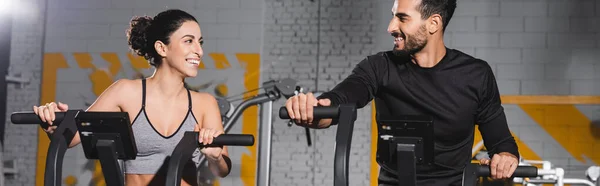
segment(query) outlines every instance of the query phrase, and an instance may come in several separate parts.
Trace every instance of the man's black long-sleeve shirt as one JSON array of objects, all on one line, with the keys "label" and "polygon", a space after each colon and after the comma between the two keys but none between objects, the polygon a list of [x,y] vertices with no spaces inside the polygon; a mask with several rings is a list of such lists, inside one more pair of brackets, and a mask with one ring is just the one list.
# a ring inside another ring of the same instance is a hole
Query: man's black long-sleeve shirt
[{"label": "man's black long-sleeve shirt", "polygon": [[[425,115],[433,117],[434,121],[435,162],[433,166],[417,165],[417,185],[460,185],[463,167],[470,162],[475,123],[479,125],[486,148],[490,151],[490,155],[501,152],[508,152],[519,157],[517,146],[508,128],[507,123],[493,71],[487,62],[470,56],[457,50],[447,48],[447,53],[439,63],[430,68],[423,68],[407,59],[397,57],[391,51],[379,53],[368,57],[359,63],[350,75],[330,91],[323,94],[318,98],[329,98],[333,104],[355,103],[358,108],[362,108],[375,98],[377,115]],[[377,152],[377,160],[381,167],[379,183],[397,185],[395,173],[396,165],[387,165],[381,161],[396,158],[381,152],[396,151],[380,140]]]}]

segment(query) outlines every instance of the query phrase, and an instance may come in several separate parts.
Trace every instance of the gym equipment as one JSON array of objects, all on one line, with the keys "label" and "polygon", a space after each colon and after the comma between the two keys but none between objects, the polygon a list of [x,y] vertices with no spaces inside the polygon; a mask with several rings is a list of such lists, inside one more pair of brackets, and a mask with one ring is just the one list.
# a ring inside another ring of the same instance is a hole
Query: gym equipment
[{"label": "gym equipment", "polygon": [[[423,164],[432,165],[434,162],[434,141],[433,118],[425,116],[411,115],[405,115],[403,116],[385,117],[381,116],[377,119],[379,136],[382,140],[379,142],[387,142],[390,148],[388,149],[382,148],[380,150],[382,154],[389,154],[389,159],[380,159],[384,163],[384,167],[399,176],[398,180],[403,180],[402,185],[416,185],[416,165]],[[393,167],[387,167],[386,164],[397,164],[395,171]],[[389,149],[396,149],[395,151],[388,152]],[[393,159],[394,155],[397,159]]]},{"label": "gym equipment", "polygon": [[[423,116],[402,116],[400,117],[382,118],[378,119],[379,136],[390,145],[391,149],[396,149],[397,160],[383,160],[397,164],[399,180],[403,180],[401,185],[416,185],[416,164],[433,164],[433,119]],[[334,186],[346,186],[349,184],[348,179],[348,166],[353,127],[356,119],[356,110],[355,105],[349,104],[344,104],[337,107],[333,106],[325,107],[314,107],[314,117],[322,119],[329,118],[339,119],[336,136],[334,166]],[[279,113],[280,118],[285,119],[290,119],[286,107],[281,107]],[[388,157],[393,157],[394,152],[381,152],[392,154]]]},{"label": "gym equipment", "polygon": [[[380,137],[392,145],[396,146],[396,151],[398,155],[407,160],[397,160],[397,165],[412,165],[420,163],[433,163],[433,154],[425,154],[432,145],[432,134],[433,122],[430,117],[418,116],[400,116],[402,117],[380,118],[379,131]],[[334,168],[334,186],[345,186],[349,185],[348,178],[348,167],[353,126],[357,115],[355,105],[351,104],[342,104],[338,106],[314,107],[313,114],[315,120],[330,118],[338,120],[335,145]],[[489,177],[491,172],[488,166],[481,166],[477,164],[470,164],[465,167],[463,174],[463,186],[474,186],[478,177]],[[534,177],[544,172],[539,173],[537,167],[531,166],[518,166],[513,177]],[[400,185],[416,185],[413,166],[410,170],[401,171],[399,175]],[[282,119],[290,119],[286,107],[281,107],[279,111],[279,117]]]},{"label": "gym equipment", "polygon": [[596,183],[596,185],[594,186],[600,186],[600,166],[590,166],[586,171],[586,175],[589,180]]},{"label": "gym equipment", "polygon": [[516,178],[514,180],[515,183],[521,183],[525,186],[540,186],[544,184],[553,184],[556,186],[562,186],[565,184],[573,184],[593,186],[598,186],[599,184],[598,182],[594,183],[593,179],[588,180],[584,179],[572,178],[565,178],[564,176],[565,172],[563,168],[558,167],[554,167],[550,161],[530,160],[525,160],[521,159],[519,165],[540,165],[543,167],[538,170],[539,176],[537,177],[531,178],[527,180],[526,179]]},{"label": "gym equipment", "polygon": [[[48,149],[48,153],[44,178],[44,185],[49,186],[57,186],[61,185],[62,173],[62,165],[65,153],[71,141],[77,132],[80,131],[80,137],[86,158],[91,159],[99,159],[101,164],[107,185],[124,185],[124,180],[117,159],[135,159],[137,150],[130,127],[129,116],[124,112],[85,112],[81,110],[69,110],[66,112],[55,112],[56,119],[53,124],[57,126],[53,134],[49,135],[51,141]],[[11,122],[15,124],[39,124],[42,128],[47,129],[50,125],[41,121],[35,113],[31,112],[16,112],[11,115]]]},{"label": "gym equipment", "polygon": [[[45,180],[44,186],[60,186],[62,175],[62,164],[64,156],[69,144],[78,130],[85,155],[87,159],[99,159],[100,161],[105,180],[108,185],[120,186],[124,185],[124,178],[123,173],[118,163],[117,159],[128,160],[135,159],[137,154],[137,150],[128,114],[127,112],[87,112],[80,110],[69,110],[66,112],[55,112],[56,118],[54,122],[57,127],[52,135],[50,135],[51,142],[48,151],[48,156],[46,160]],[[183,166],[179,166],[179,163],[189,159],[194,151],[198,146],[198,132],[187,131],[184,135],[184,137],[174,151],[173,156],[170,160],[175,165],[174,167],[177,178],[167,178],[167,180],[180,179]],[[212,145],[225,145],[229,146],[244,145],[252,145],[254,140],[252,135],[223,134],[213,140]],[[31,112],[16,112],[11,115],[12,124],[40,124],[45,130],[50,126],[46,123],[41,121],[35,113]],[[170,185],[179,185],[179,182],[172,181]],[[171,174],[171,165],[169,171],[169,177]],[[186,154],[189,150],[190,154]]]},{"label": "gym equipment", "polygon": [[137,152],[137,148],[129,119],[128,112],[81,112],[76,115],[75,119],[84,152],[87,159],[99,159],[106,184],[111,185],[120,186],[124,185],[124,176],[117,159],[126,160],[131,160],[136,158]]},{"label": "gym equipment", "polygon": [[[196,148],[200,148],[212,146],[220,146],[224,145],[231,146],[252,146],[254,143],[254,138],[252,135],[242,134],[223,134],[215,138],[214,139],[212,144],[206,146],[198,143],[199,136],[198,132],[191,132],[187,131],[174,150],[169,161],[167,176],[165,185],[180,186],[181,183],[182,173],[185,163],[191,158]],[[227,138],[222,138],[221,136],[225,136]]]},{"label": "gym equipment", "polygon": [[[483,177],[491,177],[491,172],[490,167],[486,165],[481,165],[473,163],[470,163],[464,168],[462,184],[464,186],[476,186],[477,184],[478,178]],[[536,177],[541,174],[544,174],[544,172],[540,172],[537,167],[533,166],[518,166],[513,174],[513,177]]]},{"label": "gym equipment", "polygon": [[[291,97],[302,91],[301,87],[296,86],[297,81],[293,79],[287,78],[286,79],[265,81],[260,88],[239,94],[240,95],[262,89],[265,92],[243,101],[235,108],[229,99],[218,99],[219,107],[221,111],[222,121],[224,124],[224,133],[228,133],[239,118],[246,109],[255,105],[259,105],[261,111],[258,138],[259,142],[258,144],[259,148],[258,155],[257,185],[269,185],[270,177],[270,172],[272,124],[272,108],[273,102],[278,100],[282,97],[286,99]],[[202,155],[200,158],[200,164],[199,168],[203,168],[207,166],[205,157]],[[310,139],[308,128],[306,130],[307,139]],[[202,182],[208,182],[212,180],[210,178],[200,181]],[[229,96],[230,99],[235,96]],[[199,175],[204,177],[207,175]]]},{"label": "gym equipment", "polygon": [[[45,167],[44,182],[44,186],[61,186],[62,172],[62,167],[64,155],[70,143],[77,131],[74,117],[82,110],[69,110],[65,112],[56,112],[54,123],[53,125],[57,127],[52,134],[48,134],[51,141],[48,149]],[[11,122],[14,124],[39,124],[44,129],[46,129],[50,126],[46,123],[41,121],[37,115],[33,114],[33,112],[16,112],[11,114]]]},{"label": "gym equipment", "polygon": [[[529,166],[534,165],[538,167],[539,176],[533,178],[525,179],[518,177],[513,178],[513,183],[519,183],[525,186],[541,186],[545,184],[552,184],[558,186],[562,186],[565,184],[588,185],[589,186],[600,186],[600,182],[597,182],[597,177],[600,176],[600,167],[596,166],[590,166],[586,171],[586,175],[587,179],[577,178],[565,178],[565,173],[564,169],[559,167],[555,167],[550,161],[540,160],[527,160],[522,158],[518,161],[520,166]],[[481,159],[479,156],[485,155],[487,158],[487,151],[479,151],[475,157],[477,160]]]},{"label": "gym equipment", "polygon": [[[345,186],[349,185],[348,179],[349,169],[349,161],[353,129],[357,116],[356,106],[352,104],[342,104],[338,106],[318,107],[314,107],[313,114],[314,120],[331,118],[334,119],[338,119],[335,144],[334,169],[334,186]],[[279,111],[279,117],[282,119],[290,119],[286,107],[281,107]]]}]

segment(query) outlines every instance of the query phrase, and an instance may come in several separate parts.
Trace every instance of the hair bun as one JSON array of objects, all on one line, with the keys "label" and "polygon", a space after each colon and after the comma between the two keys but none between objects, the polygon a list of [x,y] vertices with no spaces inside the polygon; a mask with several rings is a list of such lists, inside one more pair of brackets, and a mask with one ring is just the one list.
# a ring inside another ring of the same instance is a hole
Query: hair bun
[{"label": "hair bun", "polygon": [[149,53],[147,41],[147,35],[146,35],[148,27],[151,26],[152,18],[147,16],[137,16],[132,18],[129,29],[127,31],[128,43],[133,51],[138,55],[143,57],[148,60],[152,57]]}]

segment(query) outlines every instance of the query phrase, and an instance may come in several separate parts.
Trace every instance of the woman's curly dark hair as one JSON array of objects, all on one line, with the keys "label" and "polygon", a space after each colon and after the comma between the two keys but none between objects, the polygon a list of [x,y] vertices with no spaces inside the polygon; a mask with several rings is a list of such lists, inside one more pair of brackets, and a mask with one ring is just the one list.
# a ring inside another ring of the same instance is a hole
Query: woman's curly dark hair
[{"label": "woman's curly dark hair", "polygon": [[198,21],[191,15],[184,11],[176,9],[170,9],[160,13],[154,17],[144,16],[134,16],[130,22],[130,26],[127,32],[128,43],[132,51],[148,60],[150,64],[156,67],[160,66],[162,61],[154,47],[155,41],[160,41],[168,45],[170,41],[169,39],[173,32],[175,32],[186,21]]}]

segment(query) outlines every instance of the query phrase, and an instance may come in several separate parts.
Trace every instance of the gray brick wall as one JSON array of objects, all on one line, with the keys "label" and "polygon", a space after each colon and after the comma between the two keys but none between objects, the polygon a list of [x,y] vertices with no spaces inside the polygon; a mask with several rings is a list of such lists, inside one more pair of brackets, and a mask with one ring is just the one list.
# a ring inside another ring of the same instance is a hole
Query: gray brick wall
[{"label": "gray brick wall", "polygon": [[495,71],[502,92],[514,95],[525,94],[574,95],[596,95],[600,94],[595,86],[587,87],[598,84],[591,80],[600,77],[596,69],[600,66],[599,59],[600,47],[598,41],[600,27],[598,7],[598,1],[590,0],[564,1],[542,0],[514,1],[485,1],[459,0],[455,16],[448,27],[446,39],[448,47],[464,50],[468,53],[474,49],[474,56],[485,60],[490,63]]},{"label": "gray brick wall", "polygon": [[[373,52],[375,33],[373,20],[375,11],[374,1],[347,0],[321,0],[321,5],[319,9],[319,1],[267,0],[265,18],[263,55],[263,67],[267,71],[263,73],[268,78],[274,79],[288,77],[298,79],[301,85],[311,91],[325,91],[329,90],[347,76],[358,62]],[[274,124],[273,153],[273,176],[271,181],[272,185],[333,185],[333,157],[336,126],[322,130],[311,130],[314,146],[306,147],[305,131],[301,128]],[[363,109],[359,110],[353,137],[350,171],[350,185],[366,185],[370,183],[370,104]],[[317,18],[320,10],[321,18],[320,25]],[[275,119],[276,123],[285,123],[279,119]],[[275,108],[284,105],[282,100]]]},{"label": "gray brick wall", "polygon": [[[573,1],[559,0],[529,0],[521,1],[513,0],[491,1],[459,0],[456,15],[451,21],[446,34],[452,38],[447,40],[447,46],[470,52],[474,49],[474,56],[487,61],[493,67],[501,94],[506,95],[592,95],[596,96],[600,94],[600,85],[597,81],[600,77],[600,44],[598,39],[599,31],[600,2],[596,0],[577,0]],[[549,135],[544,130],[516,105],[504,105],[511,130],[535,152],[545,160],[551,160],[556,166],[565,168],[567,177],[584,178],[584,172],[590,164],[578,161]],[[597,113],[597,107],[578,106],[579,110],[587,115],[591,121],[598,116],[586,113]]]},{"label": "gray brick wall", "polygon": [[5,123],[5,142],[3,160],[16,160],[18,169],[17,174],[11,175],[5,177],[5,185],[18,186],[30,186],[35,184],[35,177],[37,153],[37,145],[38,125],[13,125],[10,121],[10,114],[17,111],[32,110],[31,106],[39,104],[42,54],[43,26],[45,1],[37,0],[25,0],[18,3],[22,5],[27,5],[27,9],[35,13],[26,15],[14,13],[13,19],[10,64],[8,72],[10,75],[22,77],[31,80],[22,87],[18,85],[9,84],[7,90],[7,117]]}]

